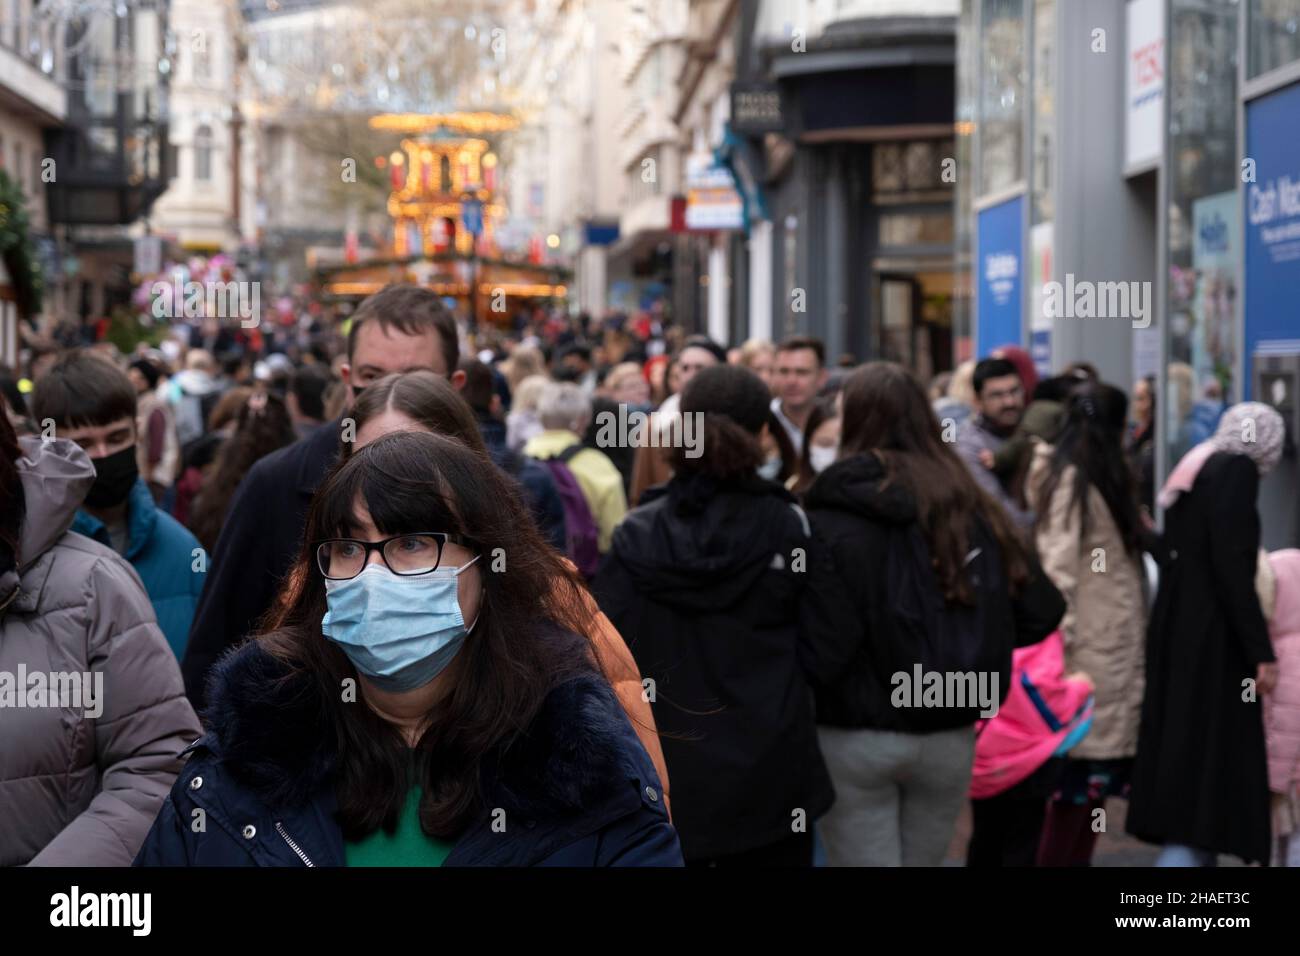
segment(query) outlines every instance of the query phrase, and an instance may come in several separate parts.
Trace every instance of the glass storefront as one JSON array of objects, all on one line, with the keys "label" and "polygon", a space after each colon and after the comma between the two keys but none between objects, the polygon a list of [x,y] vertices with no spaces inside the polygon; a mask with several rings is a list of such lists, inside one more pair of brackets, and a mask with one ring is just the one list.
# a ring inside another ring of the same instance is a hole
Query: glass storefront
[{"label": "glass storefront", "polygon": [[1300,60],[1300,0],[1249,0],[1247,7],[1247,59],[1248,77],[1252,79],[1278,68]]},{"label": "glass storefront", "polygon": [[1034,0],[1032,28],[1033,44],[1033,162],[1031,184],[1032,195],[1031,222],[1035,224],[1052,221],[1054,217],[1053,166],[1055,159],[1055,58],[1054,44],[1056,0]]},{"label": "glass storefront", "polygon": [[1167,390],[1164,405],[1165,436],[1170,464],[1212,432],[1223,409],[1241,389],[1235,378],[1240,301],[1236,275],[1241,252],[1237,153],[1238,5],[1231,0],[1171,0],[1168,52],[1169,153],[1168,162],[1168,321],[1166,333]]},{"label": "glass storefront", "polygon": [[1026,62],[1024,36],[1024,0],[983,0],[982,8],[980,124],[979,137],[981,153],[979,195],[984,196],[998,192],[1022,180],[1023,174],[1024,103],[1026,79]]},{"label": "glass storefront", "polygon": [[957,144],[947,138],[907,140],[881,143],[871,147],[871,203],[878,211],[875,262],[875,300],[880,318],[873,344],[876,356],[908,365],[926,382],[935,372],[950,370],[954,356],[953,321],[954,279],[949,251],[954,241],[953,191],[955,184],[944,173],[944,159],[954,156]]},{"label": "glass storefront", "polygon": [[1052,320],[1047,314],[1043,291],[1046,283],[1053,279],[1055,199],[1056,125],[1055,101],[1056,83],[1056,0],[1034,0],[1032,10],[1032,161],[1030,179],[1030,227],[1027,271],[1030,291],[1029,347],[1039,374],[1048,375],[1053,369],[1052,340]]},{"label": "glass storefront", "polygon": [[955,274],[953,308],[953,332],[956,345],[955,359],[959,362],[969,358],[972,348],[973,323],[971,291],[972,215],[972,180],[974,135],[976,130],[978,90],[978,49],[975,30],[975,7],[977,0],[962,0],[957,37],[956,117],[955,164],[956,169],[954,230]]}]

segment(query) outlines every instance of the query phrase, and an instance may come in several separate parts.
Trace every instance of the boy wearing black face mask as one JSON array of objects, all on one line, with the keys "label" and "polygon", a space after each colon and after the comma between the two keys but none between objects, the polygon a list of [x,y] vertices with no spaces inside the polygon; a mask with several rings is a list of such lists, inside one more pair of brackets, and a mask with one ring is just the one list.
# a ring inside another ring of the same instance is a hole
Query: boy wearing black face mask
[{"label": "boy wearing black face mask", "polygon": [[136,391],[127,375],[110,361],[81,349],[64,354],[36,383],[31,403],[39,434],[74,441],[86,451],[95,466],[96,477],[73,521],[72,530],[113,548],[133,565],[147,591],[160,627],[178,658],[183,652],[203,583],[206,561],[196,537],[169,515],[156,507],[150,490],[138,472],[136,445]]}]

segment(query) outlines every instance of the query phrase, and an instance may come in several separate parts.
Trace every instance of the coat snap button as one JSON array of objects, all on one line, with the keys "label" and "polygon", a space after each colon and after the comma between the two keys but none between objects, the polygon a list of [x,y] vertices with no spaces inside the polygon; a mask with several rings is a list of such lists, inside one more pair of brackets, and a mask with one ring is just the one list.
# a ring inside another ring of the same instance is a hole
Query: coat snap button
[{"label": "coat snap button", "polygon": [[252,825],[247,825],[243,828],[242,833],[245,839],[251,839],[255,837],[256,833],[256,828]]},{"label": "coat snap button", "polygon": [[657,802],[659,798],[657,792],[654,787],[647,786],[645,789],[646,796],[653,802]]},{"label": "coat snap button", "polygon": [[1171,560],[1177,560],[1178,556],[1178,550],[1170,550],[1170,556]]},{"label": "coat snap button", "polygon": [[200,776],[194,776],[189,783],[189,788],[192,790],[197,790],[201,788],[203,784],[203,778]]}]

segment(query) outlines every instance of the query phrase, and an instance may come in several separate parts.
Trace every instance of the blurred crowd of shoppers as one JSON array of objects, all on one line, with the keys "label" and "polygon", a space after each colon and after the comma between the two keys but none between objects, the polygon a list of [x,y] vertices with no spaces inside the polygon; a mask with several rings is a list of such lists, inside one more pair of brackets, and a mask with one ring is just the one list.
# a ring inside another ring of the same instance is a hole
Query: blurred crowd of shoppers
[{"label": "blurred crowd of shoppers", "polygon": [[[1155,381],[1139,380],[1131,397],[1081,362],[1041,378],[1025,351],[1009,346],[924,384],[899,364],[829,359],[817,338],[722,345],[645,315],[592,318],[526,309],[509,328],[467,333],[445,301],[424,288],[397,285],[379,292],[318,338],[255,349],[219,323],[178,324],[169,347],[122,356],[106,343],[30,356],[22,369],[1,372],[0,670],[72,668],[104,681],[103,712],[20,711],[0,724],[0,818],[0,863],[332,865],[554,864],[571,865],[940,865],[965,807],[972,813],[969,866],[1087,866],[1116,799],[1128,801],[1127,831],[1159,847],[1162,865],[1211,865],[1219,855],[1300,866],[1300,550],[1261,553],[1257,492],[1287,444],[1283,420],[1265,404],[1226,405],[1171,366],[1181,454],[1162,488],[1155,485]],[[217,805],[236,826],[192,831],[191,814]],[[497,812],[526,825],[498,828]]]}]

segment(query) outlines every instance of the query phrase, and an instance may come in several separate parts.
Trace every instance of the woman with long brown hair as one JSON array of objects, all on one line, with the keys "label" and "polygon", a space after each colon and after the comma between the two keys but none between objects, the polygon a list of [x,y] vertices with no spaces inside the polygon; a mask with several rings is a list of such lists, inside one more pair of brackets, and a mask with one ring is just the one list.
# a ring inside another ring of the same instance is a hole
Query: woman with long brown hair
[{"label": "woman with long brown hair", "polygon": [[814,687],[821,744],[837,793],[836,803],[819,824],[831,865],[940,865],[970,783],[975,721],[995,711],[1009,688],[1012,646],[1038,642],[1055,628],[1065,605],[1035,565],[999,506],[981,491],[942,434],[920,382],[900,365],[876,361],[858,369],[845,381],[839,458],[819,475],[805,498],[814,525],[830,548],[836,567],[854,596],[858,642],[855,660],[840,679]]},{"label": "woman with long brown hair", "polygon": [[[248,643],[217,665],[210,686],[209,731],[181,775],[136,862],[155,865],[673,865],[681,859],[654,768],[595,662],[579,577],[540,539],[517,494],[488,458],[454,439],[422,432],[400,432],[377,437],[339,464],[314,497],[297,566],[304,579],[279,628]],[[194,834],[189,823],[198,808],[231,822]]]},{"label": "woman with long brown hair", "polygon": [[189,527],[209,554],[214,548],[239,483],[257,461],[269,454],[294,442],[296,437],[286,404],[278,395],[257,389],[251,392],[240,408],[234,433],[221,445],[212,475],[206,480],[193,502]]}]

